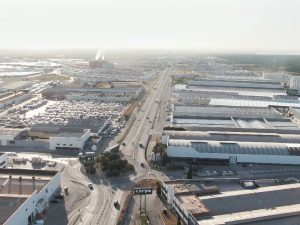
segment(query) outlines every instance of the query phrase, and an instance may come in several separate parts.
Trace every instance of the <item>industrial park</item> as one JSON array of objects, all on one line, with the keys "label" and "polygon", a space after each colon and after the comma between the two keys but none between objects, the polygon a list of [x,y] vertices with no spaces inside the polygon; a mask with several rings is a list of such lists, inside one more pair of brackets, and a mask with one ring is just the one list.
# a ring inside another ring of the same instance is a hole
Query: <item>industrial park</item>
[{"label": "industrial park", "polygon": [[160,55],[152,54],[135,56],[133,61],[112,54],[105,57],[98,52],[95,58],[86,52],[81,59],[69,56],[56,58],[52,55],[40,58],[13,58],[5,56],[1,58],[0,183],[0,224],[7,225],[47,224],[66,225],[95,224],[115,225],[162,224],[295,224],[299,219],[299,201],[295,197],[299,191],[300,167],[300,102],[299,98],[300,78],[298,74],[282,70],[275,71],[265,68],[243,65],[220,56],[178,55]]},{"label": "industrial park", "polygon": [[180,0],[122,1],[100,0],[2,0],[0,7],[0,225],[300,225],[300,120],[300,1],[292,0]]}]

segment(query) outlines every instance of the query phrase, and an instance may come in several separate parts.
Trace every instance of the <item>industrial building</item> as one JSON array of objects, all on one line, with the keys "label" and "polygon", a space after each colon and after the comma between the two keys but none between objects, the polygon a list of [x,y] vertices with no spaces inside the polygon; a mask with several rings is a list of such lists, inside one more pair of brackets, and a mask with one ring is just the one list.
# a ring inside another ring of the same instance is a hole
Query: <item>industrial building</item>
[{"label": "industrial building", "polygon": [[42,216],[44,212],[49,206],[49,202],[56,192],[60,191],[61,185],[61,173],[58,171],[36,170],[14,169],[0,169],[0,225],[25,225],[33,223],[37,216]]},{"label": "industrial building", "polygon": [[173,108],[172,126],[164,129],[162,141],[167,145],[167,152],[168,156],[174,159],[194,159],[219,160],[232,163],[250,163],[300,165],[300,131],[298,123],[284,116],[288,111],[280,112],[271,107],[266,108],[244,107],[206,106],[183,106],[175,105]]},{"label": "industrial building", "polygon": [[0,146],[3,146],[14,145],[16,141],[22,139],[22,137],[27,135],[27,130],[25,129],[10,128],[6,128],[0,127]]},{"label": "industrial building", "polygon": [[27,93],[29,92],[19,91],[15,91],[17,92],[7,92],[0,94],[0,109],[1,109],[5,108],[14,104],[18,104],[26,100],[31,98],[31,94]]},{"label": "industrial building", "polygon": [[172,94],[173,102],[178,104],[195,105],[236,106],[251,107],[267,107],[271,106],[286,107],[300,107],[300,100],[295,96],[287,95],[285,87],[282,83],[268,80],[260,80],[258,79],[254,81],[241,79],[236,81],[221,79],[194,78],[196,79],[189,81],[188,80],[186,85],[179,84],[175,86]]},{"label": "industrial building", "polygon": [[91,134],[89,129],[85,129],[80,132],[61,132],[56,135],[49,138],[49,144],[50,150],[82,150],[87,140],[90,138]]},{"label": "industrial building", "polygon": [[53,123],[45,124],[37,124],[33,125],[29,131],[29,136],[33,138],[36,138],[47,139],[52,136],[56,136],[58,133],[63,132],[79,133],[82,132],[82,129],[89,129],[91,134],[91,136],[98,136],[102,134],[110,125],[108,121],[103,118],[99,117],[90,117],[86,118],[70,118],[67,123],[66,125],[52,124]]},{"label": "industrial building", "polygon": [[300,75],[298,74],[292,74],[290,77],[290,79],[288,93],[292,95],[299,95],[300,93]]},{"label": "industrial building", "polygon": [[136,87],[104,88],[68,88],[62,87],[60,88],[52,88],[48,89],[43,92],[43,96],[47,98],[64,98],[71,101],[78,101],[82,100],[89,101],[112,102],[128,102],[139,97],[143,90],[141,87]]},{"label": "industrial building", "polygon": [[272,164],[295,165],[300,165],[300,144],[267,143],[251,142],[218,141],[211,141],[181,140],[177,140],[169,139],[167,143],[167,155],[172,158],[191,159],[205,159],[226,161],[232,163],[251,163]]},{"label": "industrial building", "polygon": [[89,129],[91,133],[91,136],[98,136],[102,134],[104,130],[108,128],[110,124],[109,123],[108,121],[103,118],[95,117],[87,117],[89,118],[82,119],[70,118],[68,122],[64,127],[65,128],[71,130],[82,128],[85,129]]},{"label": "industrial building", "polygon": [[285,82],[290,80],[290,75],[285,72],[263,72],[263,79],[271,80],[281,82]]},{"label": "industrial building", "polygon": [[30,81],[24,81],[20,80],[18,81],[9,81],[1,83],[1,84],[0,92],[12,92],[20,90],[24,90],[28,89],[32,86],[32,82]]},{"label": "industrial building", "polygon": [[[167,181],[162,184],[162,196],[172,208],[176,215],[179,215],[182,220],[186,224],[192,225],[201,224],[214,225],[237,224],[271,224],[275,225],[288,224],[297,224],[299,220],[300,206],[299,198],[294,198],[300,193],[300,184],[295,182],[271,183],[267,183],[257,180],[254,187],[247,186],[243,187],[238,179],[229,181],[219,179],[217,183],[210,181]],[[253,183],[251,180],[247,183]]]}]

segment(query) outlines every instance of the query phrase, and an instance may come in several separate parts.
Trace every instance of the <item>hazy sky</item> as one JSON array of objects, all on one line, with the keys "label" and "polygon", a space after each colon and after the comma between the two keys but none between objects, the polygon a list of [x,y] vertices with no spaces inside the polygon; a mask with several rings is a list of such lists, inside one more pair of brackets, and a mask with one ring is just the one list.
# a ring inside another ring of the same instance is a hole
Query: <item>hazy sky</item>
[{"label": "hazy sky", "polygon": [[300,0],[0,0],[0,47],[13,48],[66,48],[77,47],[82,48],[89,47],[105,49],[114,48],[158,48],[195,49],[213,51],[223,51],[227,50],[289,52],[300,52]]}]

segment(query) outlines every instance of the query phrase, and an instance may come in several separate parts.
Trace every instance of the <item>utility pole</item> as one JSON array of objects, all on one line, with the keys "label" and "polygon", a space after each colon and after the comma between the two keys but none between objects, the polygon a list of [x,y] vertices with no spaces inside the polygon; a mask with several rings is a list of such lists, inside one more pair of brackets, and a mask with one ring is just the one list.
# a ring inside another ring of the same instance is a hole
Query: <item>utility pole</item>
[{"label": "utility pole", "polygon": [[140,195],[140,215],[142,212],[142,195]]},{"label": "utility pole", "polygon": [[145,216],[146,214],[146,193],[145,195]]}]

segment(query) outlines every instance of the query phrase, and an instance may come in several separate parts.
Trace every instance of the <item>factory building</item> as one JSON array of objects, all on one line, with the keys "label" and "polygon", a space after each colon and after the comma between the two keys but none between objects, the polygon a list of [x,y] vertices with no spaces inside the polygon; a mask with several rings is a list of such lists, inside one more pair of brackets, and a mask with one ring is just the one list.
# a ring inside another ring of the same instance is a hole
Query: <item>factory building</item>
[{"label": "factory building", "polygon": [[290,77],[290,75],[284,72],[263,72],[263,79],[275,81],[282,82],[289,81]]},{"label": "factory building", "polygon": [[29,131],[29,136],[33,138],[47,139],[53,136],[56,136],[58,133],[63,132],[79,133],[82,132],[82,129],[89,129],[92,137],[97,136],[98,136],[102,134],[110,125],[108,121],[103,118],[95,117],[89,117],[87,118],[81,118],[77,119],[75,118],[71,118],[69,119],[67,124],[65,125],[51,124],[37,124],[33,125]]},{"label": "factory building", "polygon": [[278,111],[273,108],[237,107],[213,106],[181,106],[175,105],[173,108],[172,127],[166,128],[165,127],[162,140],[167,146],[167,153],[170,158],[184,160],[188,159],[209,160],[219,160],[231,163],[251,163],[300,165],[300,130],[298,124]]},{"label": "factory building", "polygon": [[80,132],[73,133],[69,132],[61,132],[56,135],[49,138],[49,144],[50,150],[81,150],[84,148],[86,141],[90,138],[91,134],[89,129],[85,129]]},{"label": "factory building", "polygon": [[38,215],[40,217],[49,206],[49,201],[61,187],[61,173],[57,171],[37,170],[13,169],[0,169],[0,224],[7,225],[25,225],[33,223]]},{"label": "factory building", "polygon": [[180,216],[181,220],[186,224],[195,225],[201,224],[206,225],[245,224],[260,224],[265,225],[270,224],[274,225],[289,224],[298,224],[300,211],[300,203],[299,198],[295,198],[300,192],[300,184],[292,181],[283,181],[282,183],[273,181],[266,182],[262,180],[248,181],[249,185],[241,185],[244,183],[237,179],[229,181],[220,179],[216,182],[210,181],[168,181],[163,183],[162,188],[162,196],[170,206],[176,215]]},{"label": "factory building", "polygon": [[267,143],[249,142],[220,141],[213,141],[181,140],[177,140],[169,139],[167,143],[167,155],[172,158],[189,159],[205,159],[226,161],[230,163],[251,163],[272,164],[295,165],[300,165],[300,144]]},{"label": "factory building", "polygon": [[300,75],[298,74],[294,74],[290,76],[290,80],[289,85],[288,93],[292,95],[299,95],[300,91]]},{"label": "factory building", "polygon": [[101,135],[104,131],[106,129],[110,126],[109,122],[103,118],[89,117],[88,118],[82,119],[80,119],[70,118],[68,122],[64,127],[67,129],[71,130],[78,130],[79,128],[88,129],[90,130],[91,136],[97,136]]},{"label": "factory building", "polygon": [[26,100],[31,98],[31,94],[28,93],[23,91],[17,91],[15,92],[8,92],[0,94],[0,109],[1,109],[5,108],[14,104],[18,104]]},{"label": "factory building", "polygon": [[1,146],[14,145],[16,141],[20,139],[27,134],[27,130],[25,129],[7,128],[0,128],[0,144]]},{"label": "factory building", "polygon": [[87,101],[92,101],[115,102],[126,102],[130,101],[139,97],[144,90],[140,87],[129,87],[125,88],[121,87],[119,88],[89,88],[91,89],[83,88],[52,88],[48,89],[43,92],[43,96],[47,98],[55,98],[59,96],[61,98],[65,98],[71,101],[78,101],[82,100]]},{"label": "factory building", "polygon": [[32,88],[32,82],[30,81],[9,81],[7,82],[1,83],[0,92],[14,92],[20,90],[25,90],[30,88],[31,86]]}]

